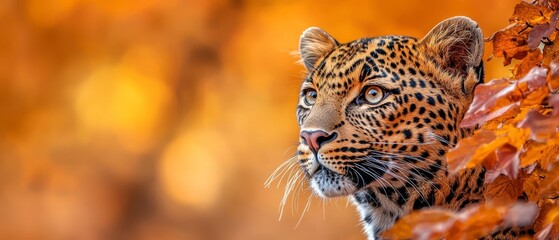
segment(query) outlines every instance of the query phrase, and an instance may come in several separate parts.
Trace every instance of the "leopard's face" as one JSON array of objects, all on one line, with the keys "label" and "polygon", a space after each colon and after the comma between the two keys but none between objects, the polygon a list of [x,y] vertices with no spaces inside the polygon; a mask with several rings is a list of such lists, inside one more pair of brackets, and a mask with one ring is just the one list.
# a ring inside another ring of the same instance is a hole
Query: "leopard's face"
[{"label": "leopard's face", "polygon": [[[414,188],[420,181],[431,181],[446,174],[446,164],[443,157],[448,148],[455,144],[465,133],[458,125],[470,102],[473,89],[480,78],[479,66],[481,55],[470,60],[464,55],[469,51],[459,52],[454,49],[446,49],[454,55],[449,56],[437,53],[436,43],[427,38],[420,41],[410,37],[394,36],[362,39],[341,45],[321,29],[311,28],[304,33],[301,40],[301,53],[308,72],[302,84],[297,112],[300,134],[298,149],[298,160],[314,191],[321,196],[330,197],[350,195],[367,186],[386,187],[393,189],[395,184]],[[482,38],[474,38],[473,42],[482,46]]]}]

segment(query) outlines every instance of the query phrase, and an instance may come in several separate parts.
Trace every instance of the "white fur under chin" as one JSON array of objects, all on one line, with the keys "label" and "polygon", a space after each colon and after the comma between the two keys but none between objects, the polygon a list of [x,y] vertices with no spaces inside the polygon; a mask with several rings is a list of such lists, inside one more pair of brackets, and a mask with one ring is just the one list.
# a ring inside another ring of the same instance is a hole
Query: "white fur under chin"
[{"label": "white fur under chin", "polygon": [[333,176],[324,172],[319,172],[312,177],[310,181],[310,185],[315,193],[322,197],[326,197],[330,198],[335,197],[347,196],[357,191],[357,189],[352,181],[346,177],[341,175],[337,175]]}]

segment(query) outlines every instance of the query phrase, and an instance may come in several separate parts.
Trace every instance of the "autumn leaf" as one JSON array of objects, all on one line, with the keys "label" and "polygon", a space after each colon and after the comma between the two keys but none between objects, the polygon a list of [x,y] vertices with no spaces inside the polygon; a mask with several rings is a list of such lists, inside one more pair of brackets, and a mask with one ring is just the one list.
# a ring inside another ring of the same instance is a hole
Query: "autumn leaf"
[{"label": "autumn leaf", "polygon": [[548,66],[555,60],[559,57],[559,38],[555,38],[552,43],[544,46],[543,51],[543,57],[542,64]]},{"label": "autumn leaf", "polygon": [[489,234],[494,231],[500,228],[514,226],[526,226],[533,223],[539,211],[538,206],[534,203],[526,202],[512,203],[505,203],[487,202],[483,204],[472,205],[457,212],[449,210],[433,208],[416,211],[402,218],[389,230],[383,233],[382,236],[389,239],[441,239],[441,237],[447,239],[476,239]]},{"label": "autumn leaf", "polygon": [[513,58],[520,60],[524,58],[527,54],[530,49],[528,45],[526,33],[522,31],[526,30],[526,26],[519,25],[515,24],[512,24],[507,27],[495,33],[490,37],[486,39],[487,42],[491,42],[493,47],[493,56],[498,57],[504,58],[504,65],[506,66],[510,64]]},{"label": "autumn leaf", "polygon": [[[548,82],[550,89],[552,92],[557,89],[559,88],[559,63],[558,61],[554,61],[549,64],[550,69],[550,73],[548,76],[547,82]],[[558,44],[556,45],[559,45],[559,41]]]},{"label": "autumn leaf", "polygon": [[535,167],[533,171],[527,177],[522,180],[524,180],[520,189],[527,196],[529,201],[536,202],[540,201],[540,186],[541,182],[545,177],[545,171],[541,167],[536,164],[535,163]]},{"label": "autumn leaf", "polygon": [[532,4],[523,1],[516,5],[514,10],[513,15],[509,20],[510,22],[523,23],[527,23],[531,25],[541,24],[547,22],[553,13],[553,10],[548,8],[544,6],[540,6]]},{"label": "autumn leaf", "polygon": [[557,22],[559,19],[559,12],[554,12],[550,17],[549,22],[544,23],[534,26],[530,32],[527,39],[530,49],[534,49],[538,47],[539,46],[542,39],[542,38],[546,38],[550,36],[551,34],[555,32],[557,24]]},{"label": "autumn leaf", "polygon": [[527,129],[517,128],[513,126],[509,125],[503,125],[503,126],[493,131],[497,134],[498,138],[502,138],[506,139],[506,142],[516,148],[519,149],[524,145],[529,136],[530,131]]},{"label": "autumn leaf", "polygon": [[522,96],[521,105],[524,107],[533,105],[537,105],[541,104],[544,99],[546,99],[549,93],[549,89],[547,85],[547,72],[548,72],[546,68],[534,67],[527,75],[519,80],[517,84],[518,89],[522,92]]},{"label": "autumn leaf", "polygon": [[400,220],[389,230],[383,233],[384,237],[392,239],[409,239],[413,238],[422,239],[438,239],[438,236],[444,233],[444,230],[449,229],[448,222],[456,215],[451,211],[433,208],[428,209],[413,212]]},{"label": "autumn leaf", "polygon": [[[461,127],[472,127],[486,122],[502,115],[508,111],[520,107],[522,100],[529,96],[530,101],[525,101],[525,106],[542,100],[545,96],[542,97],[540,91],[546,87],[547,69],[539,67],[534,67],[521,79],[517,81],[511,81],[504,79],[494,80],[476,87],[474,99],[460,124]],[[530,94],[538,93],[534,95]]]},{"label": "autumn leaf", "polygon": [[485,158],[483,164],[488,171],[486,175],[485,183],[491,183],[495,178],[502,174],[513,179],[517,178],[519,170],[520,160],[520,151],[525,143],[529,135],[529,131],[522,129],[512,127],[508,125],[504,125],[504,126],[494,131],[497,135],[497,140],[484,146],[486,152],[493,151],[495,156],[492,158]]},{"label": "autumn leaf", "polygon": [[[500,101],[500,97],[496,97],[497,95],[507,91],[511,91],[515,88],[511,88],[512,84],[509,80],[505,79],[496,79],[498,80],[493,80],[487,83],[478,85],[475,90],[474,97],[473,101],[469,109],[460,123],[460,127],[473,127],[479,124],[484,123],[498,116],[490,116],[490,114],[494,109],[497,104],[497,101],[506,102],[501,100]],[[508,106],[504,108],[506,109],[512,108]]]},{"label": "autumn leaf", "polygon": [[533,49],[535,50],[530,50],[527,54],[527,56],[523,59],[521,63],[516,66],[514,70],[514,75],[516,79],[519,79],[526,75],[532,68],[538,64],[540,64],[543,58],[543,57],[542,53],[540,49]]},{"label": "autumn leaf", "polygon": [[555,199],[559,198],[559,162],[555,162],[550,168],[550,169],[543,174],[544,175],[543,179],[540,184],[540,198],[547,199]]},{"label": "autumn leaf", "polygon": [[536,227],[541,226],[541,229],[536,229],[538,231],[534,237],[539,240],[555,239],[559,239],[559,207],[555,201],[549,200],[543,203],[541,209],[540,216],[536,221]]},{"label": "autumn leaf", "polygon": [[509,176],[500,175],[490,182],[486,184],[486,188],[484,192],[484,198],[488,200],[497,200],[501,201],[510,202],[517,200],[519,196],[523,195],[524,187],[525,184],[523,179],[511,179]]},{"label": "autumn leaf", "polygon": [[456,220],[447,233],[446,239],[476,239],[489,234],[495,230],[503,221],[503,215],[502,209],[498,209],[493,206],[478,205],[460,212],[456,215],[457,219]]},{"label": "autumn leaf", "polygon": [[523,121],[519,122],[518,127],[525,128],[529,128],[531,131],[531,139],[542,142],[544,142],[556,133],[556,130],[559,125],[559,115],[555,116],[550,114],[544,115],[538,111],[533,110],[528,113],[526,117]]},{"label": "autumn leaf", "polygon": [[538,163],[545,168],[550,164],[549,160],[554,161],[557,156],[559,152],[559,135],[556,135],[552,138],[550,138],[543,142],[539,142],[532,140],[527,141],[524,145],[524,148],[520,157],[520,167],[526,167],[535,163]]},{"label": "autumn leaf", "polygon": [[520,164],[520,159],[519,157],[520,153],[517,148],[509,144],[505,144],[496,150],[496,163],[494,168],[487,173],[486,182],[492,182],[499,174],[503,174],[510,177],[514,179],[517,178],[518,173]]},{"label": "autumn leaf", "polygon": [[531,138],[533,140],[543,142],[555,135],[559,126],[559,95],[554,94],[550,96],[548,101],[551,106],[553,106],[553,111],[546,114],[540,112],[535,110],[530,111],[522,121],[517,124],[518,127],[523,128],[528,128],[532,131]]},{"label": "autumn leaf", "polygon": [[516,59],[521,60],[528,55],[528,51],[536,49],[540,44],[542,38],[548,38],[555,33],[557,22],[559,18],[559,14],[545,6],[536,5],[525,2],[516,5],[512,16],[509,20],[512,24],[495,33],[485,41],[491,42],[493,46],[493,56],[504,58],[504,66],[510,65],[512,59]]},{"label": "autumn leaf", "polygon": [[477,130],[473,136],[461,140],[454,149],[451,150],[446,154],[449,166],[449,172],[453,174],[464,168],[468,164],[473,165],[481,163],[483,160],[481,154],[476,155],[477,149],[486,144],[493,142],[497,137],[494,132],[486,130]]},{"label": "autumn leaf", "polygon": [[[464,168],[471,168],[481,164],[492,172],[502,173],[514,178],[516,174],[520,162],[518,149],[521,149],[529,135],[529,130],[506,125],[501,128],[493,131],[487,130],[478,130],[471,136],[460,141],[455,148],[451,150],[446,154],[447,158],[449,171],[452,175]],[[491,154],[496,154],[495,158],[487,158]],[[498,174],[489,179],[493,180]],[[506,149],[500,149],[505,146]]]},{"label": "autumn leaf", "polygon": [[559,8],[559,1],[557,0],[535,0],[533,3],[537,5],[544,6],[554,11],[558,10]]}]

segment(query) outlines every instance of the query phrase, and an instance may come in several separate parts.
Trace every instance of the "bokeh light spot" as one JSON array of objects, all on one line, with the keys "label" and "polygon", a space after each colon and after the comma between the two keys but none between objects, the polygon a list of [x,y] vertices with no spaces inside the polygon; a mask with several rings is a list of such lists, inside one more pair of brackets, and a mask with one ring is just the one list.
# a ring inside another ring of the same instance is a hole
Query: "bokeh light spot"
[{"label": "bokeh light spot", "polygon": [[162,116],[169,104],[170,92],[168,88],[157,75],[146,74],[128,61],[115,67],[108,67],[100,68],[89,76],[77,89],[75,108],[79,122],[84,128],[84,135],[89,136],[101,132],[108,132],[115,135],[129,151],[142,152],[149,149],[157,133],[155,127],[161,124]]},{"label": "bokeh light spot", "polygon": [[182,134],[170,144],[167,147],[159,163],[159,176],[163,189],[168,196],[177,202],[195,207],[204,209],[212,206],[216,201],[219,195],[224,178],[223,166],[224,162],[220,160],[227,150],[223,148],[219,136],[214,130],[208,129],[202,129],[198,130],[191,130]]}]

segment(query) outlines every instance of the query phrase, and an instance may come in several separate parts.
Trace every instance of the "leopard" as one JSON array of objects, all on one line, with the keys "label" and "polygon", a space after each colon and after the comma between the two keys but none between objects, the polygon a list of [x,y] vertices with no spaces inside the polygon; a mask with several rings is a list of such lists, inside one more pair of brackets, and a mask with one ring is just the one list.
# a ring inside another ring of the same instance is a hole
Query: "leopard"
[{"label": "leopard", "polygon": [[[485,178],[487,170],[482,166],[462,170],[456,174],[450,174],[445,156],[460,140],[473,134],[474,128],[460,128],[460,123],[472,102],[476,86],[484,82],[484,36],[478,24],[468,17],[456,16],[437,23],[423,38],[395,35],[362,38],[342,44],[320,27],[311,27],[305,30],[300,37],[299,48],[300,61],[305,69],[296,110],[297,123],[300,127],[296,158],[299,168],[314,193],[324,198],[348,197],[356,208],[364,231],[369,240],[377,239],[398,220],[412,211],[429,207],[437,207],[457,211],[473,204],[484,202]],[[533,230],[515,227],[508,227],[494,232],[485,239],[508,239],[534,234]]]}]

